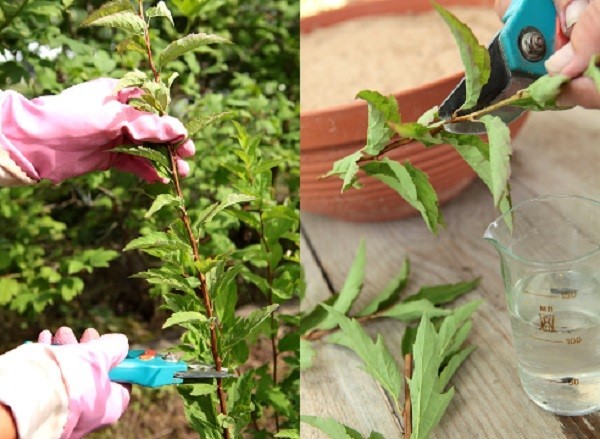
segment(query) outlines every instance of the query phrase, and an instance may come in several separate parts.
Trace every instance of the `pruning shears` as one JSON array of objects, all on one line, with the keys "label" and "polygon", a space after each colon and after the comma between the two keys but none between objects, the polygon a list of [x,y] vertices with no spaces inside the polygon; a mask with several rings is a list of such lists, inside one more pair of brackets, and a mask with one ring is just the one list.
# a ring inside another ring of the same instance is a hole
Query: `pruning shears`
[{"label": "pruning shears", "polygon": [[216,372],[214,366],[184,362],[180,360],[172,353],[158,354],[153,350],[141,350],[130,350],[124,361],[109,371],[109,378],[114,382],[135,384],[147,387],[159,387],[165,385],[204,381],[216,378],[225,378],[232,377],[225,368]]},{"label": "pruning shears", "polygon": [[[484,85],[476,105],[468,110],[459,110],[466,100],[466,91],[465,78],[460,82],[442,104],[439,110],[440,117],[447,120],[454,115],[464,115],[481,109],[510,96],[528,86],[538,78],[547,73],[544,63],[556,49],[558,44],[564,44],[567,39],[561,30],[553,0],[513,0],[502,20],[504,25],[488,46],[491,72],[488,82]],[[480,134],[485,132],[485,124],[475,121],[463,121],[444,125],[449,131],[461,134]],[[507,124],[513,122],[523,113],[524,109],[513,106],[506,106],[489,113],[501,118]]]}]

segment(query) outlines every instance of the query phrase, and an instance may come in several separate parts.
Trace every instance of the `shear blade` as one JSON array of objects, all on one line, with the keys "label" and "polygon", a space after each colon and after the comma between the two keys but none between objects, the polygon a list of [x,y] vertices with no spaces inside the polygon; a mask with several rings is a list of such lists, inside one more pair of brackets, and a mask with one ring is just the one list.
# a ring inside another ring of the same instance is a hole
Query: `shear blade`
[{"label": "shear blade", "polygon": [[[466,99],[466,85],[464,77],[442,104],[439,111],[440,117],[447,120],[454,116],[466,115],[484,108],[513,94],[517,91],[526,87],[536,79],[532,76],[513,73],[507,67],[503,55],[502,46],[497,34],[488,47],[491,71],[489,80],[483,87],[477,102],[475,106],[467,110],[460,110]],[[443,125],[447,131],[459,134],[482,134],[486,132],[484,123],[474,121],[464,121]],[[499,117],[507,124],[511,123],[521,115],[524,110],[518,107],[506,106],[488,113]]]},{"label": "shear blade", "polygon": [[203,380],[219,378],[224,378],[233,377],[228,372],[220,371],[222,372],[211,371],[187,370],[187,371],[174,373],[174,378],[179,378],[183,379],[187,381],[194,380]]}]

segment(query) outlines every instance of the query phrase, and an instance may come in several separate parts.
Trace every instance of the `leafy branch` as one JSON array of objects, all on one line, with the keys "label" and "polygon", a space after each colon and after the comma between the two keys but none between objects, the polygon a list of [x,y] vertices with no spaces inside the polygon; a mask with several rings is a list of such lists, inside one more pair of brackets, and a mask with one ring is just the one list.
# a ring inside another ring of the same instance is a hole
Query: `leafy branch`
[{"label": "leafy branch", "polygon": [[[367,141],[365,147],[335,162],[325,177],[336,175],[343,180],[342,191],[352,188],[360,189],[359,171],[384,183],[394,190],[412,206],[420,212],[431,232],[437,234],[440,226],[444,227],[444,220],[439,208],[438,196],[430,183],[427,175],[407,162],[400,163],[385,156],[389,152],[413,142],[420,142],[427,147],[448,144],[453,147],[488,187],[493,196],[495,206],[504,214],[511,209],[510,188],[508,182],[510,175],[511,140],[508,128],[500,118],[494,115],[498,110],[508,107],[517,107],[536,111],[560,109],[555,102],[562,88],[570,79],[562,75],[540,77],[528,87],[502,100],[464,114],[464,110],[470,110],[477,102],[482,89],[490,78],[490,65],[489,54],[485,46],[479,44],[469,27],[439,5],[434,5],[450,29],[457,43],[465,69],[465,104],[446,120],[439,116],[437,107],[428,110],[415,122],[401,122],[397,101],[392,95],[384,96],[375,91],[363,90],[357,96],[368,103],[368,122]],[[488,137],[488,142],[474,134],[457,134],[446,130],[447,126],[463,122],[478,122],[484,124]],[[597,56],[583,75],[592,78],[600,92],[600,71]]]},{"label": "leafy branch", "polygon": [[[480,300],[472,301],[452,310],[435,306],[450,302],[472,290],[478,285],[478,279],[457,284],[422,287],[417,293],[400,300],[400,295],[408,283],[409,269],[408,258],[404,261],[397,276],[365,307],[357,313],[349,315],[349,311],[360,292],[364,278],[365,258],[365,245],[361,243],[343,287],[340,292],[303,315],[300,331],[302,335],[301,344],[302,369],[310,368],[316,352],[312,346],[316,341],[325,337],[326,342],[344,346],[355,352],[364,364],[364,369],[384,389],[393,402],[395,411],[404,416],[404,438],[424,439],[440,420],[453,395],[453,389],[445,391],[450,379],[473,350],[473,346],[463,347],[472,325],[470,317],[481,304]],[[401,347],[405,362],[403,371],[398,367],[381,334],[373,341],[363,328],[363,324],[377,317],[393,318],[409,324],[420,320],[419,327],[407,326],[402,339]],[[335,439],[342,437],[363,438],[360,433],[331,419],[303,416],[302,420],[328,434]],[[402,381],[406,379],[404,404],[401,404]],[[384,437],[379,433],[374,432],[368,438]]]}]

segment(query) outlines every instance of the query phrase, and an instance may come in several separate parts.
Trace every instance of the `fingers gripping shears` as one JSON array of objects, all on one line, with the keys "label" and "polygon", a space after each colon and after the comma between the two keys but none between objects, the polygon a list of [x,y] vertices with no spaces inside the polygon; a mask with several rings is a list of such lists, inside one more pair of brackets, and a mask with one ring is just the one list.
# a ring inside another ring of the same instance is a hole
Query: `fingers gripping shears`
[{"label": "fingers gripping shears", "polygon": [[216,378],[225,378],[232,377],[225,368],[218,372],[213,366],[188,363],[178,359],[173,353],[158,354],[153,350],[130,350],[125,360],[109,371],[109,378],[115,382],[136,384],[147,387],[158,387],[166,385],[204,381]]},{"label": "fingers gripping shears", "polygon": [[[564,44],[567,39],[561,30],[553,0],[513,0],[503,18],[504,26],[496,35],[488,46],[491,72],[488,82],[484,85],[476,106],[467,110],[459,110],[465,101],[466,89],[464,78],[440,106],[439,114],[442,119],[448,119],[455,114],[460,115],[467,114],[481,109],[510,96],[529,85],[541,76],[547,73],[544,63],[560,45]],[[475,120],[444,125],[448,131],[457,133],[480,134],[485,132],[484,124]],[[507,124],[518,118],[525,110],[514,106],[507,106],[490,113],[499,117]]]}]

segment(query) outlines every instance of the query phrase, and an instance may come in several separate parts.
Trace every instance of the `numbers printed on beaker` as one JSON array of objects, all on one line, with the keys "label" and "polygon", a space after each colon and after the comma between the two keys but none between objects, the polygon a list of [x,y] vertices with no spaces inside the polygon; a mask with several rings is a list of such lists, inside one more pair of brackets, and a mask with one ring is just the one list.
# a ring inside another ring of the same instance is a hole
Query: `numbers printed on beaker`
[{"label": "numbers printed on beaker", "polygon": [[566,340],[567,344],[572,345],[576,344],[580,344],[582,342],[582,338],[580,337],[574,337],[570,338],[567,338]]}]

